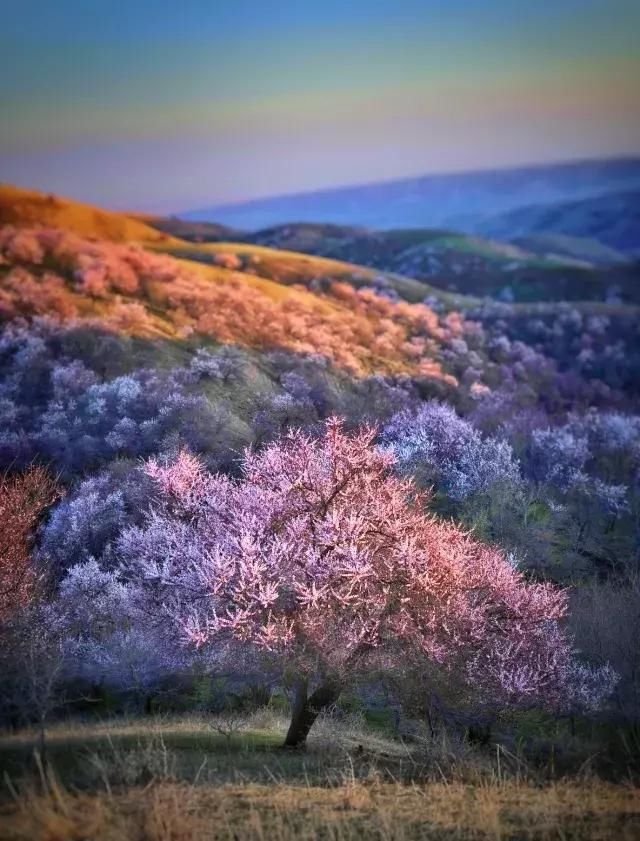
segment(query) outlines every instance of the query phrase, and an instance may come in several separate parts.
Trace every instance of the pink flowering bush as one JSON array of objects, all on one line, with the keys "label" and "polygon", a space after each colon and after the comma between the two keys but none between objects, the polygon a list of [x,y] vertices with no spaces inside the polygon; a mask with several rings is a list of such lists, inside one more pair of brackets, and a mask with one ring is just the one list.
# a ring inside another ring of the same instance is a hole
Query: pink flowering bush
[{"label": "pink flowering bush", "polygon": [[160,498],[143,526],[126,529],[117,542],[125,578],[144,585],[150,605],[167,612],[188,645],[218,653],[226,647],[249,646],[279,660],[295,678],[297,691],[287,745],[303,744],[318,712],[337,700],[343,687],[358,673],[403,658],[414,668],[432,663],[463,676],[481,694],[498,704],[542,704],[557,708],[572,704],[577,697],[596,707],[612,682],[576,666],[570,641],[560,625],[567,611],[566,593],[550,585],[528,583],[498,549],[482,544],[456,526],[424,513],[422,501],[411,483],[392,474],[393,456],[375,449],[373,428],[348,436],[337,419],[330,419],[320,439],[293,432],[262,450],[245,454],[239,481],[208,472],[196,458],[184,452],[168,467],[150,460],[146,471],[156,480]]}]

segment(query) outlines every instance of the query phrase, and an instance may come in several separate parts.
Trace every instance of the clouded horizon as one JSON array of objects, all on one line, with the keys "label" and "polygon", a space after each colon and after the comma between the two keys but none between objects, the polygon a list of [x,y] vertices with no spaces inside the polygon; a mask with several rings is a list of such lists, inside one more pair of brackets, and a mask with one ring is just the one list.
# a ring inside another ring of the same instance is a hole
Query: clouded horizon
[{"label": "clouded horizon", "polygon": [[640,26],[640,4],[627,0],[562,0],[536,8],[524,0],[481,2],[418,0],[355,0],[350,4],[328,0],[320,4],[238,1],[218,9],[208,2],[133,2],[119,9],[106,2],[25,0],[4,15],[0,44],[2,120],[0,127],[0,179],[116,208],[167,212],[279,194],[421,174],[640,153],[640,55],[635,42]]}]

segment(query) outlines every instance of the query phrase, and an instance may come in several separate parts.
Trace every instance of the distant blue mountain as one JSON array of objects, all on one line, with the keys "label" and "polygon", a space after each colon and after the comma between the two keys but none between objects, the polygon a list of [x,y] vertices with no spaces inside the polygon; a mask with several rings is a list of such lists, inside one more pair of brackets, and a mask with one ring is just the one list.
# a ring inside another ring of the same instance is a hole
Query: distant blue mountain
[{"label": "distant blue mountain", "polygon": [[[252,230],[290,222],[316,222],[363,226],[376,229],[443,227],[470,233],[485,232],[490,221],[523,207],[554,205],[640,189],[640,157],[565,163],[428,176],[263,199],[237,204],[211,207],[180,214],[183,219],[213,221],[244,230]],[[522,235],[522,229],[512,235]]]}]

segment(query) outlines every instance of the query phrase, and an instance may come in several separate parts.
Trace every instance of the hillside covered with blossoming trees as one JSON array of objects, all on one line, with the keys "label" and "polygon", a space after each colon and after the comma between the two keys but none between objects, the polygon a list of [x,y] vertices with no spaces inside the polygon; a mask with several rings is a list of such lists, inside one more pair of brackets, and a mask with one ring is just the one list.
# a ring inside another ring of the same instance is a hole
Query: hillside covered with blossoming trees
[{"label": "hillside covered with blossoming trees", "polygon": [[[594,772],[613,778],[639,770],[628,740],[640,723],[640,663],[635,639],[640,605],[640,319],[636,303],[621,300],[509,301],[504,296],[462,295],[392,271],[328,258],[317,240],[337,233],[314,227],[313,254],[282,250],[274,239],[222,241],[231,231],[201,227],[192,239],[187,221],[176,227],[3,186],[0,192],[0,582],[0,722],[7,731],[36,730],[41,758],[56,747],[47,734],[68,717],[196,715],[213,720],[218,736],[232,745],[240,718],[264,707],[287,718],[279,739],[290,748],[311,747],[325,723],[357,715],[408,751],[416,770],[424,741],[453,740],[464,751],[522,750],[530,768],[548,769],[551,755],[568,774],[591,762]],[[352,753],[362,772],[368,747]]]}]

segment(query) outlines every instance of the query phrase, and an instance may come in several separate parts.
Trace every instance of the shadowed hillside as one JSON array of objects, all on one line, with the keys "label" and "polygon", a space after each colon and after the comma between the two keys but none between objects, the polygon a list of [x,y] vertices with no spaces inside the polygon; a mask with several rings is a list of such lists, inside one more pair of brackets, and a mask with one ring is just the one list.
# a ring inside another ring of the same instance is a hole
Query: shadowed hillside
[{"label": "shadowed hillside", "polygon": [[148,214],[131,214],[132,218],[136,219],[157,230],[179,239],[195,243],[200,243],[237,240],[243,240],[243,233],[227,226],[211,222],[202,222],[183,220],[176,216],[163,216]]},{"label": "shadowed hillside", "polygon": [[630,262],[629,257],[621,251],[606,245],[593,238],[549,232],[545,233],[533,234],[517,237],[512,241],[516,245],[542,257],[563,257],[575,260],[577,263],[588,266],[614,266]]},{"label": "shadowed hillside", "polygon": [[534,204],[516,209],[484,220],[479,226],[479,230],[487,236],[509,239],[536,234],[558,234],[595,239],[604,245],[630,255],[640,255],[640,191],[631,189],[630,183],[627,190],[586,199],[546,204]]},{"label": "shadowed hillside", "polygon": [[237,269],[288,285],[300,284],[314,291],[320,291],[333,281],[344,281],[357,288],[369,288],[386,297],[405,300],[410,303],[421,303],[427,299],[436,301],[446,309],[464,309],[478,303],[473,297],[452,293],[431,285],[424,281],[378,268],[360,264],[353,260],[339,259],[243,242],[220,242],[175,246],[161,246],[160,249],[179,257],[206,263],[211,263]]}]

